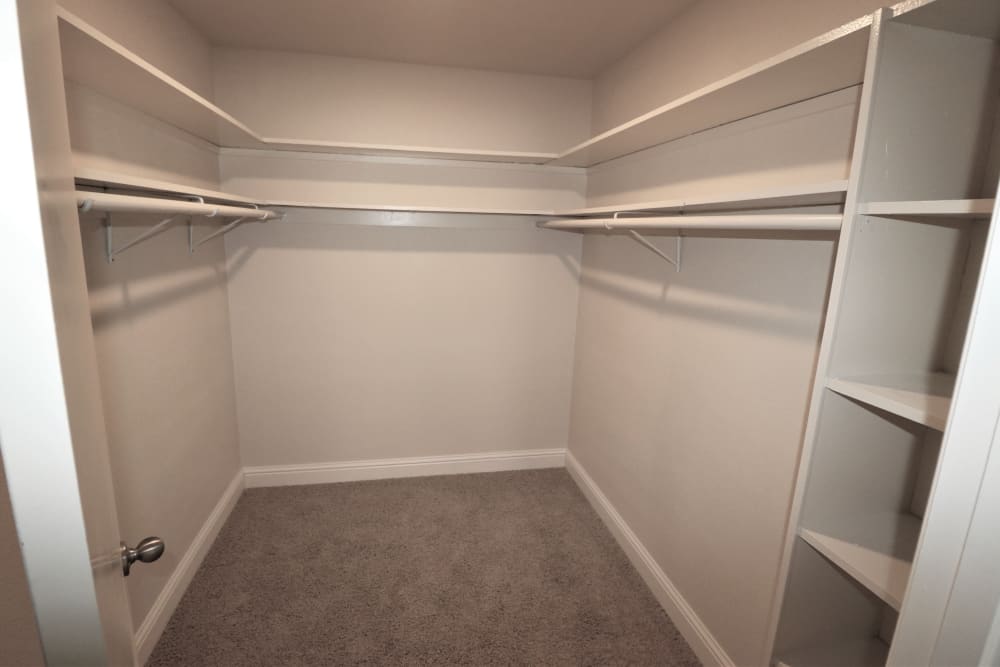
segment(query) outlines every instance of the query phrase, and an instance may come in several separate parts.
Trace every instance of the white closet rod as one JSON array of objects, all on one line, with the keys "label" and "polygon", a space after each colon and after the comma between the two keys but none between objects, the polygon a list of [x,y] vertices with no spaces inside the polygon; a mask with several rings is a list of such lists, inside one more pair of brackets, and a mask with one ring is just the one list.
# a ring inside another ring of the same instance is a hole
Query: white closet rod
[{"label": "white closet rod", "polygon": [[83,211],[150,213],[173,215],[189,215],[209,217],[239,217],[248,219],[265,220],[276,218],[280,215],[272,211],[252,208],[208,203],[96,192],[83,192],[77,191],[77,205]]},{"label": "white closet rod", "polygon": [[769,231],[783,231],[840,230],[843,218],[841,214],[757,214],[753,215],[680,215],[651,217],[568,219],[551,220],[540,223],[540,227],[551,229],[577,230],[596,229],[659,229],[668,230],[683,229]]}]

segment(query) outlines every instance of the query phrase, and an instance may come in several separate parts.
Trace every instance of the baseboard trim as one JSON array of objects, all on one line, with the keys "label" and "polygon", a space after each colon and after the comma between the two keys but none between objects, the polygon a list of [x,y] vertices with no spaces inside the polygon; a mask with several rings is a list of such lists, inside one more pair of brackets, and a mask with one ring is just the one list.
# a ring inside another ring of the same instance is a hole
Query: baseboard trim
[{"label": "baseboard trim", "polygon": [[618,542],[675,625],[688,642],[703,665],[717,665],[721,667],[728,667],[736,665],[660,567],[638,537],[574,456],[568,450],[565,456],[568,471]]},{"label": "baseboard trim", "polygon": [[366,460],[311,464],[249,467],[244,468],[246,488],[317,484],[411,477],[550,468],[556,468],[565,466],[566,449],[545,449],[482,453],[459,455]]},{"label": "baseboard trim", "polygon": [[178,564],[135,634],[134,641],[138,664],[145,664],[192,579],[214,542],[220,530],[225,523],[241,494],[244,487],[244,474],[240,469],[227,487]]}]

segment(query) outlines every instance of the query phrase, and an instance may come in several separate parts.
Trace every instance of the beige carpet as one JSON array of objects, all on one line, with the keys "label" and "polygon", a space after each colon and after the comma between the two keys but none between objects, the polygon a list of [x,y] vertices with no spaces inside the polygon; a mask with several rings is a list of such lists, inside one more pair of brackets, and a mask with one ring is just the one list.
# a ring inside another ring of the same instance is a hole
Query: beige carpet
[{"label": "beige carpet", "polygon": [[694,656],[564,469],[246,490],[155,648],[149,665],[489,665],[698,665]]}]

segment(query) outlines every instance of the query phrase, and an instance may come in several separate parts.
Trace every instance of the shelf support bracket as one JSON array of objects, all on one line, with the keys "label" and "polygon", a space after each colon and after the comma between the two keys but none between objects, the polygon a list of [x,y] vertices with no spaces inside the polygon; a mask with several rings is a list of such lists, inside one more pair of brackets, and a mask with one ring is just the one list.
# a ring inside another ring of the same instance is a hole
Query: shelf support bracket
[{"label": "shelf support bracket", "polygon": [[105,230],[105,246],[107,259],[108,263],[113,263],[115,257],[121,254],[128,249],[160,233],[176,220],[178,216],[172,216],[161,221],[131,240],[116,249],[113,248],[113,227],[110,212],[106,217],[104,226]]},{"label": "shelf support bracket", "polygon": [[675,257],[672,258],[635,230],[629,230],[630,235],[639,243],[675,267],[676,272],[680,272],[681,268],[682,238],[679,233],[676,237],[676,244]]},{"label": "shelf support bracket", "polygon": [[193,223],[189,222],[188,229],[188,237],[189,253],[194,253],[196,248],[217,237],[225,234],[238,226],[244,222],[246,218],[240,217],[196,241],[194,237],[194,228]]}]

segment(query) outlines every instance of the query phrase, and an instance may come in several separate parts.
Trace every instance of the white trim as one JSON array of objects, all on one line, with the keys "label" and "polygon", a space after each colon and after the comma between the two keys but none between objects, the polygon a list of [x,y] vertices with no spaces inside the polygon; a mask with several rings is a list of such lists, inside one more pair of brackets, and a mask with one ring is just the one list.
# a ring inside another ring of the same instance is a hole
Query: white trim
[{"label": "white trim", "polygon": [[136,632],[134,639],[138,664],[145,664],[182,597],[244,489],[244,475],[241,469],[234,477],[185,553]]},{"label": "white trim", "polygon": [[290,465],[244,467],[246,488],[331,483],[396,478],[564,467],[565,463],[566,449],[552,449],[526,450],[443,456],[416,457]]},{"label": "white trim", "polygon": [[637,536],[573,455],[567,450],[565,457],[568,471],[645,581],[667,614],[690,645],[703,665],[731,666],[736,665],[696,613],[663,571]]}]

